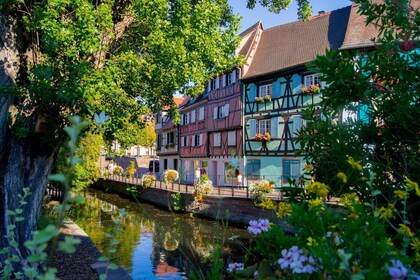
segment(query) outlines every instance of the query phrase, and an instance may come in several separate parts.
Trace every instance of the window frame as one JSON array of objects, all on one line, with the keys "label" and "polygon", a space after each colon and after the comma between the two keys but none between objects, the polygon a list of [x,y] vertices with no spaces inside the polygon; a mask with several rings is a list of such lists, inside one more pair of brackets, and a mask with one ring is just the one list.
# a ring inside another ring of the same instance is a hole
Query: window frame
[{"label": "window frame", "polygon": [[[216,147],[221,147],[221,132],[217,132],[213,134],[213,146]],[[217,142],[216,140],[217,138]]]},{"label": "window frame", "polygon": [[315,73],[313,74],[306,75],[305,74],[303,83],[304,87],[310,87],[312,85],[316,85],[316,84],[320,85],[321,84],[320,79],[320,75],[319,73]]},{"label": "window frame", "polygon": [[[257,128],[256,130],[258,134],[270,133],[271,136],[271,119],[260,119],[262,120],[258,120],[256,126],[257,124]],[[265,124],[263,127],[262,123],[266,123]],[[263,128],[265,129],[262,129]]]},{"label": "window frame", "polygon": [[[301,166],[300,159],[286,158],[282,160],[282,184],[287,184],[288,182],[288,178],[290,178],[298,180],[301,175],[300,164]],[[292,173],[293,169],[293,163],[298,165],[297,166],[298,173],[297,175],[293,175]],[[286,162],[289,162],[288,169],[290,172],[290,174],[285,174],[285,170]]]},{"label": "window frame", "polygon": [[258,97],[263,98],[268,95],[272,96],[272,83],[268,83],[268,84],[259,85],[258,90]]},{"label": "window frame", "polygon": [[[237,138],[236,135],[236,131],[228,131],[228,146],[236,146],[236,141],[237,143],[236,138]],[[232,138],[231,136],[232,134],[233,136]],[[231,142],[233,141],[233,143]],[[233,140],[232,139],[233,137]]]}]

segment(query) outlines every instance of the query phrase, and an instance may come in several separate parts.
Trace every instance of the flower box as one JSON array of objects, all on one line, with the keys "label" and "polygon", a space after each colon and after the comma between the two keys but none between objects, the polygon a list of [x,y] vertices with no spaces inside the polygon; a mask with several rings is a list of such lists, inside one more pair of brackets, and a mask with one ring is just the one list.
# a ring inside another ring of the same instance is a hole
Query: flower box
[{"label": "flower box", "polygon": [[319,84],[314,84],[316,85],[312,85],[307,87],[304,86],[301,88],[301,92],[304,94],[314,94],[319,93],[321,88]]},{"label": "flower box", "polygon": [[269,141],[271,140],[271,136],[270,133],[266,132],[268,133],[264,133],[256,134],[253,138],[254,141]]}]

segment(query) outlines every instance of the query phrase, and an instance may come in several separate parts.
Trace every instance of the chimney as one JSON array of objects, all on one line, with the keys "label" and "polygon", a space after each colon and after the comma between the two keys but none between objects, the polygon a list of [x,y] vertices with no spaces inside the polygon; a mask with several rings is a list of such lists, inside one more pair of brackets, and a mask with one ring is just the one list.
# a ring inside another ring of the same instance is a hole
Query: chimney
[{"label": "chimney", "polygon": [[322,11],[318,11],[318,15],[321,15],[325,13],[325,11],[321,10]]}]

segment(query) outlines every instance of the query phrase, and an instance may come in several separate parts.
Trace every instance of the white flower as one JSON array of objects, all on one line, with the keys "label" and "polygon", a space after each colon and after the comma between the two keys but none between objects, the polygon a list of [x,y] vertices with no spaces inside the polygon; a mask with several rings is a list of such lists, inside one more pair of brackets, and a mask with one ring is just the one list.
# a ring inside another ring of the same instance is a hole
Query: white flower
[{"label": "white flower", "polygon": [[94,114],[94,117],[95,121],[98,126],[103,124],[109,120],[111,118],[107,115],[106,115],[104,111],[102,111],[98,114]]}]

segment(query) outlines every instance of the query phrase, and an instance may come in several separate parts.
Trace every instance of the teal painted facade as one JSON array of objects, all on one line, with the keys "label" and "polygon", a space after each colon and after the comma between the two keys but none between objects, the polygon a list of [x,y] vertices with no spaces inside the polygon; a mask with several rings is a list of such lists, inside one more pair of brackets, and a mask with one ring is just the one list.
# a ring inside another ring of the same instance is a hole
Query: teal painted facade
[{"label": "teal painted facade", "polygon": [[[302,94],[301,90],[304,84],[304,76],[313,74],[303,71],[295,73],[276,77],[271,79],[263,78],[258,81],[247,82],[243,80],[243,93],[244,153],[244,165],[245,177],[248,184],[254,180],[261,179],[265,179],[274,181],[277,187],[288,185],[288,178],[297,179],[302,175],[305,162],[302,157],[297,157],[296,152],[301,148],[293,140],[306,122],[301,118],[301,111],[310,104],[316,104],[320,102],[321,98],[321,93],[309,94]],[[271,87],[271,99],[262,101],[260,91],[265,87],[264,94],[268,93],[266,87]],[[268,141],[260,141],[258,134],[270,133],[271,139]]]}]

